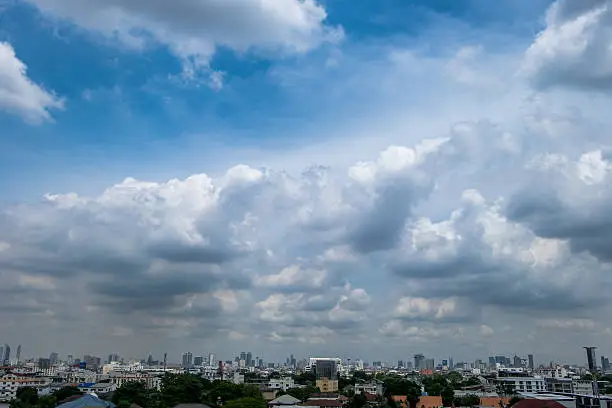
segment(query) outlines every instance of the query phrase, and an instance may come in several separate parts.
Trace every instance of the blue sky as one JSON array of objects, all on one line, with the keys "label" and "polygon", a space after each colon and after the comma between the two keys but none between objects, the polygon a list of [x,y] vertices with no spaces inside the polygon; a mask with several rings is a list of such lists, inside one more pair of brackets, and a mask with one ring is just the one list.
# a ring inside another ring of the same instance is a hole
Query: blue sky
[{"label": "blue sky", "polygon": [[[224,72],[223,89],[215,90],[203,84],[180,81],[181,63],[163,44],[153,43],[136,52],[115,41],[85,30],[69,22],[48,19],[33,5],[18,1],[4,10],[0,34],[2,39],[11,43],[22,61],[28,66],[28,77],[65,99],[66,108],[53,114],[54,122],[34,127],[3,114],[3,171],[13,173],[17,179],[3,180],[2,196],[9,200],[23,194],[32,200],[46,192],[62,189],[61,180],[71,189],[92,191],[70,174],[85,171],[94,173],[99,165],[108,172],[108,155],[124,171],[155,178],[171,176],[167,173],[157,174],[150,162],[158,160],[157,149],[175,150],[164,158],[178,161],[193,144],[212,142],[230,148],[234,145],[273,148],[280,145],[310,143],[321,128],[330,129],[340,120],[350,120],[354,113],[371,111],[370,100],[380,97],[374,91],[340,90],[336,99],[329,98],[335,84],[345,73],[344,69],[324,70],[325,60],[335,53],[346,53],[360,64],[379,59],[387,46],[419,47],[424,55],[448,54],[447,44],[498,43],[503,47],[522,46],[531,39],[531,31],[541,27],[541,16],[548,2],[523,1],[507,3],[493,10],[483,1],[391,1],[355,3],[339,0],[324,3],[330,25],[343,27],[345,39],[339,44],[326,44],[305,54],[276,56],[255,51],[240,53],[226,47],[218,47],[210,61],[211,69]],[[298,70],[305,65],[311,67],[311,75],[287,86],[273,74],[277,69]],[[121,180],[121,173],[103,179],[102,184]],[[186,176],[185,171],[173,163],[171,171]],[[314,130],[294,132],[311,126]],[[204,164],[198,171],[211,170]]]},{"label": "blue sky", "polygon": [[[582,343],[603,344],[612,334],[612,320],[602,317],[612,298],[598,289],[612,283],[608,248],[610,220],[609,100],[612,87],[611,0],[513,0],[494,2],[483,0],[268,0],[181,0],[170,4],[162,0],[27,0],[0,2],[0,280],[0,318],[9,323],[10,343],[22,342],[31,353],[47,353],[50,345],[38,340],[32,328],[44,327],[58,352],[139,355],[143,347],[152,352],[212,351],[224,356],[249,347],[269,359],[291,352],[396,360],[419,351],[435,357],[484,358],[488,354],[536,353],[536,361],[567,358],[580,361]],[[84,341],[77,345],[68,328],[78,321]]]}]

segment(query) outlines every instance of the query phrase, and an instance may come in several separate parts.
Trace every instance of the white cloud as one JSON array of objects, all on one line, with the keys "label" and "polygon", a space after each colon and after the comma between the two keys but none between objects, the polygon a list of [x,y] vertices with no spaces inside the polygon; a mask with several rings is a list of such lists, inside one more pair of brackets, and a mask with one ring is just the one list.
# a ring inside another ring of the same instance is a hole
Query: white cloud
[{"label": "white cloud", "polygon": [[487,325],[481,325],[479,331],[481,336],[487,337],[491,336],[494,334],[494,330],[492,328]]},{"label": "white cloud", "polygon": [[254,282],[256,286],[276,288],[290,287],[299,288],[318,288],[322,286],[325,281],[327,274],[325,270],[321,270],[304,268],[299,265],[292,265],[282,269],[278,274],[265,275],[255,277]]},{"label": "white cloud", "polygon": [[151,40],[167,46],[175,55],[184,61],[184,79],[193,78],[201,70],[209,71],[210,77],[207,81],[217,90],[223,85],[220,73],[208,69],[209,62],[217,47],[228,47],[241,53],[255,49],[263,52],[300,53],[307,52],[325,42],[336,42],[342,39],[344,33],[340,27],[331,27],[325,24],[327,14],[323,6],[315,0],[271,0],[267,1],[251,0],[182,0],[169,3],[164,0],[142,0],[126,2],[117,0],[28,0],[42,11],[52,16],[69,21],[83,28],[121,42],[129,47],[142,48]]},{"label": "white cloud", "polygon": [[27,75],[27,67],[22,61],[18,59],[12,46],[8,43],[4,42],[0,42],[0,111],[3,111],[20,116],[27,122],[34,124],[38,124],[52,119],[50,112],[51,109],[62,109],[64,104],[62,100],[33,82]]},{"label": "white cloud", "polygon": [[550,318],[548,319],[543,319],[538,322],[539,327],[553,329],[580,330],[594,329],[596,327],[596,323],[593,320],[584,318],[572,318],[558,319]]},{"label": "white cloud", "polygon": [[399,300],[394,312],[394,317],[410,320],[419,320],[423,319],[437,321],[443,321],[459,319],[464,319],[472,317],[468,306],[460,299],[452,297],[444,299],[429,299],[418,297],[404,297]]},{"label": "white cloud", "polygon": [[612,40],[612,2],[608,0],[585,1],[581,0],[557,0],[548,10],[546,18],[546,27],[538,36],[526,53],[523,70],[539,87],[565,86],[609,91],[612,87],[612,50],[609,45]]}]

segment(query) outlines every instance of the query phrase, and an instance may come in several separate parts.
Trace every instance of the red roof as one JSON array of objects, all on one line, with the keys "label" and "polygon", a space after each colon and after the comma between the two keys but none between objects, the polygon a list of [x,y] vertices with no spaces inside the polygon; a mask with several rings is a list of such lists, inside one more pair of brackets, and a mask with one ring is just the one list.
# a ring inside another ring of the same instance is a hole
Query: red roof
[{"label": "red roof", "polygon": [[534,399],[531,398],[527,399],[523,399],[512,406],[514,408],[564,408],[564,406],[558,402],[553,400],[546,400]]},{"label": "red roof", "polygon": [[367,401],[375,401],[377,400],[377,396],[375,394],[367,393],[368,392],[364,393]]}]

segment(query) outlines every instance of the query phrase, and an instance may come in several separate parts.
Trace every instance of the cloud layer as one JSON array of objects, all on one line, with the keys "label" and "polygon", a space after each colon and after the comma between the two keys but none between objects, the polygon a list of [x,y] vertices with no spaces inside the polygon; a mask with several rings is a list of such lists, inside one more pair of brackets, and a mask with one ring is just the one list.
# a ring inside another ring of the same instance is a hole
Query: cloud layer
[{"label": "cloud layer", "polygon": [[[306,352],[385,354],[384,359],[419,351],[445,356],[457,349],[469,357],[484,357],[483,353],[541,352],[554,359],[579,346],[572,335],[598,340],[612,332],[612,322],[605,311],[610,308],[611,252],[612,162],[609,145],[609,62],[604,45],[610,42],[610,2],[559,0],[550,7],[542,33],[520,49],[496,53],[484,46],[460,44],[433,57],[405,44],[377,48],[374,62],[350,48],[323,61],[301,62],[297,73],[282,65],[270,71],[275,79],[302,86],[300,97],[314,90],[332,99],[335,93],[382,105],[365,123],[386,114],[396,131],[382,151],[359,146],[369,140],[345,129],[338,151],[317,151],[305,159],[296,152],[286,153],[285,161],[318,163],[296,170],[297,166],[230,164],[224,171],[165,181],[126,179],[97,194],[53,193],[34,203],[4,204],[0,209],[0,315],[11,331],[27,337],[34,327],[46,329],[60,340],[78,323],[87,344],[99,349],[121,343],[130,352],[146,346],[153,350],[208,345],[222,354],[257,345],[257,352],[274,356],[297,349]],[[169,47],[178,58],[205,67],[218,46],[239,51],[303,53],[340,36],[341,31],[326,24],[326,10],[316,1],[241,2],[180,1],[169,10],[162,2],[32,1],[45,12],[132,47],[142,47],[151,41]],[[49,120],[48,110],[62,103],[29,81],[9,45],[1,45],[9,64],[0,64],[0,107],[3,103],[1,73],[6,71],[8,95],[34,96],[11,111],[31,121]]]}]

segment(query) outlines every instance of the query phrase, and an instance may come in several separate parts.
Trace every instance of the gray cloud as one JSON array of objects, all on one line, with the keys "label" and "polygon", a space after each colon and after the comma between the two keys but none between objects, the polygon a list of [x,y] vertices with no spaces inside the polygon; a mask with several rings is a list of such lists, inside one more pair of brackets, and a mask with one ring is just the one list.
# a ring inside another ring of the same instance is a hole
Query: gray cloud
[{"label": "gray cloud", "polygon": [[553,87],[567,87],[587,89],[593,91],[609,91],[612,87],[612,52],[608,46],[612,38],[612,3],[608,0],[557,0],[548,10],[545,29],[540,33],[527,51],[523,69],[537,87],[543,89]]}]

